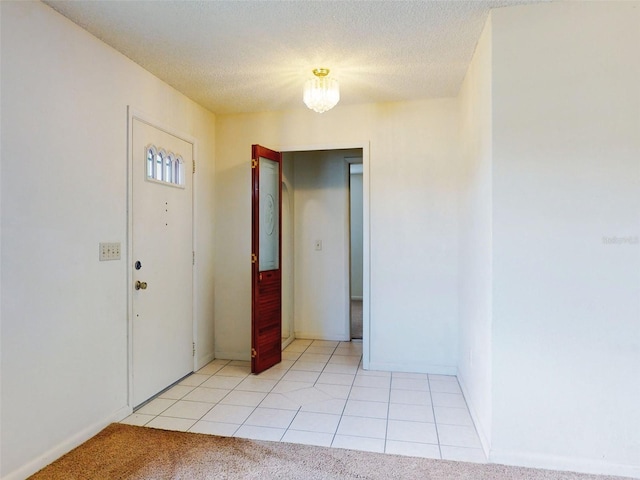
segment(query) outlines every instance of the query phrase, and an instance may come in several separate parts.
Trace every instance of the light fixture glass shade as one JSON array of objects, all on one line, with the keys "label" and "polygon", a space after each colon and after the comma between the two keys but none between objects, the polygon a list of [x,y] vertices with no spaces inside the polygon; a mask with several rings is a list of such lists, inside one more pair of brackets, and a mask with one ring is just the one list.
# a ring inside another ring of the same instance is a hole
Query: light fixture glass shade
[{"label": "light fixture glass shade", "polygon": [[317,69],[313,71],[315,77],[307,80],[304,87],[303,100],[307,107],[319,113],[322,113],[331,109],[340,101],[339,83],[335,79],[327,77],[329,69]]}]

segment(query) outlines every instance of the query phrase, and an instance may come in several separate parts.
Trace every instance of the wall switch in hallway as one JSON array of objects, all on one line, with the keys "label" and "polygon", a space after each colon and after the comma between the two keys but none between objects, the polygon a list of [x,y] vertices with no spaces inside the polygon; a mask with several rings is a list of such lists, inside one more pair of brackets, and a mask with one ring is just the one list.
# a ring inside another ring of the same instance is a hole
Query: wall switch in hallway
[{"label": "wall switch in hallway", "polygon": [[321,251],[322,249],[322,240],[316,240],[315,243],[315,250],[317,251]]},{"label": "wall switch in hallway", "polygon": [[114,243],[99,243],[99,261],[120,260],[121,256],[121,245],[118,241]]}]

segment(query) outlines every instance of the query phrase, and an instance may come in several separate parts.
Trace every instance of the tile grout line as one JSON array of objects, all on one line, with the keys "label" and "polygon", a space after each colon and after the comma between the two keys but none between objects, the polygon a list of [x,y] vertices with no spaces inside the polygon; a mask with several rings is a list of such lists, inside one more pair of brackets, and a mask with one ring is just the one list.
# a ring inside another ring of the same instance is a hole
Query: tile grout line
[{"label": "tile grout line", "polygon": [[[154,416],[141,426],[146,426],[150,423],[155,420],[163,414],[166,411],[182,399],[191,392],[188,392],[180,397],[179,399],[174,399],[164,398],[167,400],[173,400],[173,403],[163,410],[157,414],[153,415]],[[147,405],[156,400],[162,398],[161,395],[167,392],[176,386],[180,386],[179,382],[175,383],[177,384],[171,386],[160,392],[149,400],[144,403],[143,407],[138,408],[143,408]],[[185,377],[181,381],[198,372],[191,372],[193,373]],[[220,370],[229,364],[230,360],[223,365]],[[191,391],[195,390],[195,389],[199,387],[195,386]],[[135,410],[132,414],[138,413]],[[179,418],[177,417],[167,417],[170,418]],[[210,379],[215,373],[213,375],[209,375]],[[203,381],[202,383],[209,381],[207,380]],[[152,426],[147,428],[153,428]]]},{"label": "tile grout line", "polygon": [[360,359],[357,367],[356,368],[356,373],[353,378],[351,385],[347,394],[347,398],[345,399],[345,403],[342,410],[338,424],[331,440],[330,447],[334,448],[333,444],[337,435],[337,433],[342,422],[348,401],[356,379],[359,366],[362,364],[362,355],[360,355]]},{"label": "tile grout line", "polygon": [[[245,377],[242,377],[242,380],[235,387],[231,389],[221,398],[216,402],[215,402],[213,406],[198,419],[196,421],[187,431],[189,431],[199,422],[212,410],[217,406],[221,404],[220,402],[226,398],[230,394],[235,391],[235,390],[245,379],[249,377],[250,374]],[[205,382],[214,377],[225,367],[230,365],[230,360],[229,362],[203,382],[196,388],[200,388]],[[237,431],[241,425],[236,429],[232,435],[234,435]],[[219,377],[224,377],[224,375],[219,375]],[[207,388],[206,386],[201,388]]]},{"label": "tile grout line", "polygon": [[[231,361],[226,362],[222,368],[218,369],[214,374],[208,375],[209,378],[200,383],[200,385],[194,387],[193,391],[198,388],[208,388],[201,386],[205,383],[210,379],[214,377],[237,378],[241,379],[239,383],[234,387],[228,391],[225,395],[216,402],[202,415],[186,430],[188,432],[199,422],[212,410],[219,405],[227,405],[220,403],[226,398],[233,392],[245,392],[242,390],[237,390],[238,386],[242,384],[245,379],[250,378],[250,373],[243,377],[232,376],[218,375],[221,370],[226,366],[230,366]],[[190,401],[183,398],[192,392],[188,392],[178,399],[170,406],[162,412],[156,416],[156,418],[163,415],[161,414],[178,402],[183,401]],[[244,422],[237,427],[232,435],[234,435],[245,424]],[[259,404],[254,407],[254,408],[247,418],[248,419],[258,407]],[[168,418],[179,418],[184,419],[186,418],[180,417],[165,417]],[[254,393],[264,393],[262,392],[251,392]],[[201,403],[210,403],[208,402],[198,402]],[[195,419],[185,419],[188,420],[193,420]],[[147,423],[153,421],[153,419],[148,422]],[[231,423],[230,423],[230,425],[236,425]],[[236,406],[242,406],[241,404]],[[232,406],[232,404],[228,404]]]},{"label": "tile grout line", "polygon": [[331,358],[334,354],[336,349],[337,349],[337,347],[336,345],[332,354],[330,354],[329,358],[325,363],[323,368],[320,372],[317,379],[316,380],[313,384],[314,389],[315,387],[316,386],[318,381],[322,375],[325,371],[327,366],[328,365]]},{"label": "tile grout line", "polygon": [[[330,373],[325,371],[330,362],[331,358],[335,355],[338,348],[341,342],[338,341],[336,346],[333,347],[333,351],[330,355],[328,359],[324,362],[324,367],[319,373],[318,377],[314,383],[312,388],[315,388],[321,376],[325,373]],[[328,448],[331,448],[341,421],[342,420],[342,416],[346,407],[346,404],[348,400],[348,394],[346,399],[345,404],[340,415],[340,419],[338,420],[338,424],[336,427],[336,431],[333,433],[331,441]],[[323,433],[325,432],[310,431],[312,430],[306,431],[304,432],[313,433]],[[354,375],[354,379],[352,381],[352,387],[355,380],[356,375]],[[296,418],[299,412],[302,407],[301,406],[299,410],[296,414]],[[290,426],[287,430],[289,431]],[[309,345],[313,345],[313,343]],[[294,419],[295,421],[295,416]]]},{"label": "tile grout line", "polygon": [[387,453],[388,430],[389,428],[389,417],[391,401],[391,396],[393,381],[393,373],[392,371],[389,380],[389,394],[387,404],[387,413],[385,427],[385,435],[384,442],[383,453]]},{"label": "tile grout line", "polygon": [[[331,358],[335,356],[338,348],[341,342],[338,341],[335,347],[328,347],[333,349],[333,350],[329,357],[324,363],[323,369],[319,372],[318,379],[314,382],[313,387],[317,385],[320,377],[325,371],[330,362]],[[313,346],[314,341],[312,341],[300,354],[291,366],[286,370],[287,372],[291,371],[295,364],[300,361],[303,354],[308,351],[309,347]],[[356,373],[352,376],[354,377],[351,383],[350,391],[345,400],[345,405],[342,410],[338,424],[338,427],[345,410],[347,401],[357,375],[358,368],[356,366]],[[297,416],[301,411],[302,405],[296,411],[296,413],[286,429],[285,430],[280,440],[280,442],[289,430],[291,425]],[[282,379],[281,377],[272,388],[269,393],[273,390]],[[358,366],[360,366],[362,361],[362,356],[360,353]],[[337,432],[337,426],[332,438],[332,444]],[[322,433],[309,430],[308,433]],[[295,354],[299,352],[291,352]],[[244,424],[246,424],[246,419]]]},{"label": "tile grout line", "polygon": [[[214,408],[218,405],[220,405],[220,402],[226,398],[229,394],[235,390],[235,386],[234,389],[232,389],[228,392],[219,400],[203,415],[190,427],[189,427],[188,431],[199,422]],[[224,366],[222,368],[209,377],[210,378],[204,381],[198,388],[207,381],[212,378],[220,372],[224,367]],[[228,362],[225,366],[229,366],[230,362]],[[242,383],[242,381],[238,384]],[[234,432],[235,435],[235,432],[237,429]],[[207,387],[202,387],[205,388]]]},{"label": "tile grout line", "polygon": [[[212,407],[205,412],[200,418],[196,420],[194,424],[189,427],[188,432],[199,422],[212,410],[217,406],[220,405],[220,402],[225,399],[228,395],[234,391],[237,386],[241,384],[244,379],[248,378],[248,374],[245,378],[244,376],[241,381],[234,388],[229,390],[224,396],[214,403]],[[203,384],[209,380],[214,377],[225,367],[230,365],[231,361],[229,361],[221,368],[217,370],[214,374],[210,375],[208,379],[204,381],[198,386],[194,390],[201,387],[206,388],[208,387],[202,387]],[[182,400],[187,394],[185,394],[179,401],[188,401],[186,400]],[[234,433],[241,427],[239,427],[234,431]],[[224,375],[219,375],[219,377],[224,377]]]},{"label": "tile grout line", "polygon": [[[480,446],[479,448],[486,462],[488,460],[481,442],[480,440],[480,436],[470,411],[469,406],[463,392],[458,379],[457,374],[455,377],[458,388],[463,399],[465,405],[465,409],[471,418],[471,423],[477,439]],[[467,448],[466,446],[461,448]]]},{"label": "tile grout line", "polygon": [[[279,441],[282,442],[282,440],[289,430],[292,424],[295,420],[300,412],[303,405],[299,405],[294,416],[292,418],[285,430]],[[300,354],[300,355],[294,362],[287,370],[288,373],[294,365],[299,361],[302,356],[308,349],[313,344],[313,340]],[[272,389],[276,387],[284,377],[284,375],[276,384]],[[315,387],[315,382],[314,385]]]},{"label": "tile grout line", "polygon": [[[287,368],[281,378],[277,380],[273,387],[268,391],[263,399],[256,405],[252,411],[234,433],[234,437],[238,430],[244,426],[253,426],[251,425],[247,425],[246,422],[262,403],[266,397],[270,394],[283,379],[286,375],[300,358],[306,351],[313,342],[305,347],[305,348],[291,366]],[[281,442],[288,429],[288,426],[283,433],[277,441]],[[293,420],[297,415],[301,407],[299,406],[293,418],[289,424],[290,425]],[[259,427],[262,428],[276,428],[274,427]],[[249,378],[252,374],[251,373],[245,378]],[[254,378],[258,376],[254,374]],[[267,407],[261,407],[264,408],[269,408]]]},{"label": "tile grout line", "polygon": [[282,442],[282,440],[286,435],[289,431],[292,424],[297,417],[301,410],[302,406],[299,406],[295,414],[292,418],[287,426],[284,430],[283,434],[279,441]]},{"label": "tile grout line", "polygon": [[[292,370],[297,362],[301,362],[301,356],[308,352],[309,347],[313,346],[313,341],[299,353],[297,360],[293,361],[292,365],[283,369],[283,372],[280,378],[263,380],[275,381],[274,385],[265,391],[255,390],[238,390],[239,386],[247,379],[255,378],[260,379],[260,377],[247,374],[243,376],[233,375],[226,375],[219,373],[232,361],[226,361],[214,374],[199,374],[207,378],[197,385],[183,385],[177,384],[165,390],[164,393],[176,386],[186,387],[189,391],[179,396],[179,398],[161,398],[159,393],[152,401],[151,399],[148,403],[159,398],[172,403],[157,414],[150,414],[140,413],[142,415],[152,417],[140,426],[146,427],[152,422],[160,418],[187,420],[194,423],[190,427],[183,431],[189,432],[199,422],[214,408],[219,405],[225,405],[232,406],[232,404],[220,404],[232,392],[265,394],[265,399],[278,385],[286,374]],[[197,400],[185,400],[185,397],[197,390],[202,388],[207,389],[216,387],[203,387],[203,385],[213,377],[222,378],[237,378],[239,382],[236,386],[232,388],[216,402],[205,412],[197,418],[188,418],[177,416],[164,416],[163,414],[173,406],[180,402],[199,403],[209,403],[209,402]],[[338,429],[345,416],[346,406],[352,393],[362,365],[363,356],[360,353],[358,363],[349,386],[348,392],[344,401],[344,405],[340,414],[333,414],[339,416],[337,428],[331,436],[330,446],[332,446],[337,436]],[[439,425],[468,426],[455,423],[438,422],[435,414],[434,395],[431,382],[433,380],[435,385],[437,379],[433,379],[427,374],[426,378],[431,402],[431,408],[434,419],[433,421],[436,432],[438,446],[441,459],[442,457],[442,446],[440,438]],[[243,426],[260,427],[259,425],[248,425],[247,420],[259,408],[281,410],[289,410],[287,409],[278,409],[277,406],[271,407],[261,407],[264,398],[256,405],[237,405],[241,407],[252,407],[251,411],[244,421],[240,424],[234,424],[230,423],[227,425],[234,425],[235,429],[231,436],[236,436],[238,430]],[[386,425],[383,451],[386,452],[388,445],[388,434],[390,418],[390,411],[392,387],[393,379],[398,372],[390,372],[389,383],[389,395],[386,401],[387,408],[386,417]],[[313,373],[318,373],[318,378],[313,382],[313,387],[317,387],[320,376],[324,374],[329,364],[331,364],[331,359],[345,356],[336,354],[341,342],[337,342],[336,346],[332,347],[332,352],[327,360],[323,363],[322,371]],[[289,432],[292,432],[291,427],[296,418],[302,411],[303,406],[301,405],[295,410],[292,418],[285,427],[265,427],[281,429],[283,432],[278,441],[283,441],[284,436]],[[462,396],[465,405],[461,407],[456,406],[448,407],[449,408],[469,413],[469,408],[463,393]],[[326,433],[310,429],[305,430],[300,431],[317,434]],[[472,420],[472,425],[476,438],[478,438],[477,429]],[[478,448],[460,446],[466,450],[478,450]],[[458,379],[454,376],[458,390],[460,390]],[[326,384],[339,386],[340,384]],[[347,357],[353,357],[353,355],[347,355]],[[344,365],[352,365],[350,362]],[[329,395],[334,398],[338,398],[332,395]],[[485,453],[480,449],[481,453]]]},{"label": "tile grout line", "polygon": [[[225,366],[229,366],[231,361],[227,361],[219,370],[212,374],[204,374],[208,377],[197,386],[183,385],[187,387],[193,387],[190,391],[175,399],[168,398],[164,400],[173,400],[173,403],[159,413],[154,415],[150,415],[152,418],[145,422],[144,426],[162,416],[163,413],[177,403],[183,401],[187,402],[209,403],[196,400],[185,400],[185,397],[198,388],[207,388],[202,386],[205,382],[214,377],[228,377],[225,375],[219,375],[219,373]],[[165,417],[168,418],[177,418],[195,422],[185,431],[191,431],[194,425],[200,421],[214,408],[218,405],[233,392],[245,392],[245,390],[238,390],[238,388],[246,379],[251,378],[250,373],[242,377],[228,376],[231,378],[240,378],[240,382],[236,386],[232,388],[221,398],[216,402],[205,412],[198,419],[178,417]],[[263,393],[266,393],[265,397],[271,393],[282,380],[282,377],[293,368],[296,362],[298,362],[303,355],[313,343],[313,341],[304,349],[290,367],[286,368],[285,372],[276,382],[272,388]],[[342,420],[348,399],[354,385],[357,375],[359,366],[362,364],[362,356],[360,353],[359,358],[359,362],[352,380],[349,392],[345,400],[345,404],[340,415],[340,419],[338,423]],[[330,362],[331,358],[335,356],[341,342],[337,342],[328,360],[324,362],[324,366],[318,375],[318,379],[325,371]],[[232,435],[234,436],[242,426],[248,426],[246,422],[251,415],[259,408],[263,400],[254,407],[252,411],[242,424],[239,424]],[[300,405],[296,411],[294,416],[285,429],[280,441],[289,430],[291,425],[302,408]],[[332,444],[337,432],[337,427],[332,438]],[[317,384],[317,379],[314,383],[314,388]],[[310,433],[320,433],[309,430]],[[246,390],[246,392],[254,392],[251,390]],[[256,391],[256,393],[262,393],[264,392]],[[265,409],[270,407],[261,407]],[[235,425],[230,423],[229,425]]]},{"label": "tile grout line", "polygon": [[[166,400],[173,400],[173,403],[163,410],[157,414],[151,419],[146,422],[141,426],[146,426],[153,421],[160,417],[163,413],[183,399],[183,398],[191,392],[189,392],[176,399],[170,399],[166,398]],[[166,392],[177,386],[181,385],[179,383],[159,393],[145,404],[149,404],[157,399],[161,398],[162,393]],[[178,417],[165,417],[168,418],[180,418]],[[190,391],[194,390],[199,387],[195,387]],[[214,375],[210,375],[209,378],[210,378]],[[152,426],[147,428],[153,428]],[[187,378],[189,377],[184,377]],[[206,381],[209,379],[205,380]],[[197,419],[196,422],[197,424]]]},{"label": "tile grout line", "polygon": [[429,390],[429,395],[431,402],[432,412],[434,420],[434,425],[435,427],[439,453],[440,457],[441,460],[442,458],[442,452],[440,440],[439,435],[438,424],[435,413],[435,407],[433,403],[433,397],[431,389],[430,376],[431,375],[427,374],[427,383]]}]

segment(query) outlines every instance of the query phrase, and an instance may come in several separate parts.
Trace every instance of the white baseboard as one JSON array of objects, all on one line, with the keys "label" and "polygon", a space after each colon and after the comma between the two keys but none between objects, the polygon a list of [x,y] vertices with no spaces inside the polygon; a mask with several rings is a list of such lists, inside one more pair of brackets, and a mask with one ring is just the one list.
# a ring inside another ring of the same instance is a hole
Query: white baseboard
[{"label": "white baseboard", "polygon": [[588,474],[607,475],[621,476],[635,478],[640,478],[640,465],[626,465],[581,458],[538,454],[506,450],[501,450],[491,449],[489,457],[490,463],[554,470],[569,471]]},{"label": "white baseboard", "polygon": [[131,407],[125,406],[102,420],[95,423],[57,445],[43,454],[24,465],[6,475],[2,480],[22,480],[32,475],[62,456],[88,440],[113,422],[118,422],[125,418],[132,413]]},{"label": "white baseboard", "polygon": [[197,357],[194,367],[194,371],[196,371],[200,369],[205,366],[216,358],[216,356],[214,352],[213,352],[201,357]]},{"label": "white baseboard", "polygon": [[250,352],[235,352],[215,351],[214,356],[215,359],[232,360],[247,361],[251,361],[251,357]]},{"label": "white baseboard", "polygon": [[308,332],[304,332],[295,331],[294,335],[296,339],[320,340],[329,341],[339,341],[341,342],[350,341],[349,335],[341,334],[331,334]]},{"label": "white baseboard", "polygon": [[467,388],[462,377],[458,375],[458,380],[469,411],[473,421],[476,431],[478,434],[484,453],[487,458],[489,457],[490,447],[490,442],[481,422],[479,421],[479,417],[476,410],[474,405],[470,401],[470,396]]},{"label": "white baseboard", "polygon": [[376,362],[370,361],[368,370],[391,371],[395,372],[418,373],[423,373],[443,375],[457,375],[457,368],[454,366],[442,366],[422,364],[412,363],[414,362],[406,363],[396,363]]}]

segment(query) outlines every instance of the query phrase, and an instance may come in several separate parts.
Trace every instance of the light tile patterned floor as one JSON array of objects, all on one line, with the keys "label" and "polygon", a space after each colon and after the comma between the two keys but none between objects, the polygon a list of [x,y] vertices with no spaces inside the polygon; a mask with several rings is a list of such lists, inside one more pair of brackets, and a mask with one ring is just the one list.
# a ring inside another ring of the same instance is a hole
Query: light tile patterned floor
[{"label": "light tile patterned floor", "polygon": [[345,448],[423,457],[479,462],[486,460],[456,377],[426,374],[366,371],[361,368],[362,344],[358,342],[338,342],[303,340],[297,339],[284,350],[282,363],[259,375],[250,375],[249,362],[216,360],[169,389],[125,419],[122,423],[158,428],[255,439]]}]

